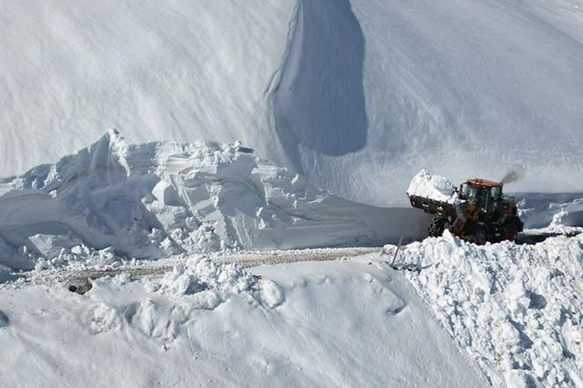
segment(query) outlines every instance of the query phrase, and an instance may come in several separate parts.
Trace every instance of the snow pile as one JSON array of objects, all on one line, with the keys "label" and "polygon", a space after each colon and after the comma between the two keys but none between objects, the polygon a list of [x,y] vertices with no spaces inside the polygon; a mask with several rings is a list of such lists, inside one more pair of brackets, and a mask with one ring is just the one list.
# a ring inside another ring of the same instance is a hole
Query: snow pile
[{"label": "snow pile", "polygon": [[550,238],[538,245],[518,245],[507,242],[478,246],[464,242],[446,233],[443,238],[432,238],[408,245],[399,257],[403,265],[422,268],[420,272],[406,272],[406,276],[418,293],[431,307],[436,317],[461,347],[467,350],[483,369],[493,384],[513,387],[548,386],[583,386],[583,340],[581,329],[583,318],[583,296],[580,285],[583,274],[583,237],[569,238],[564,237]]},{"label": "snow pile", "polygon": [[152,290],[179,295],[187,295],[192,294],[206,290],[212,290],[230,293],[240,293],[246,291],[251,291],[255,289],[258,279],[248,273],[236,264],[218,265],[209,258],[205,256],[189,258],[184,265],[175,266],[173,271],[168,273],[158,282],[152,283]]},{"label": "snow pile", "polygon": [[433,200],[455,204],[459,201],[459,196],[455,186],[448,180],[444,177],[437,175],[432,175],[425,169],[421,169],[413,178],[410,183],[407,193],[409,196],[413,195],[428,198]]},{"label": "snow pile", "polygon": [[51,165],[37,166],[22,176],[4,180],[0,185],[0,246],[0,264],[17,269],[43,268],[66,265],[83,260],[106,264],[119,260],[161,258],[179,254],[209,253],[243,249],[299,248],[348,244],[354,245],[379,244],[395,241],[399,233],[405,232],[409,238],[422,238],[424,228],[421,215],[411,209],[381,209],[344,200],[317,189],[296,173],[256,157],[252,150],[237,143],[224,144],[208,142],[187,143],[161,142],[128,146],[116,130],[111,130],[94,144]]}]

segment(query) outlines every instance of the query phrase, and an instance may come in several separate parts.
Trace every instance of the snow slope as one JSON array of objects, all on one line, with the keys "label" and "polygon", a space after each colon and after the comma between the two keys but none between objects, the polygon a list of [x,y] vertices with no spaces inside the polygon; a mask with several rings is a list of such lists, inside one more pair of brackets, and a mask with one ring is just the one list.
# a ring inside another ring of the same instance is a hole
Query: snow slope
[{"label": "snow slope", "polygon": [[268,153],[270,142],[265,136],[267,125],[264,91],[279,64],[294,2],[254,0],[253,4],[200,1],[168,1],[163,4],[152,2],[115,1],[111,0],[83,3],[74,0],[26,1],[4,1],[0,7],[0,34],[3,38],[0,44],[0,102],[2,109],[0,116],[2,154],[1,175],[20,173],[42,163],[54,163],[62,157],[90,144],[108,128],[121,128],[132,144],[162,140],[188,141],[211,140],[226,142],[242,141]]},{"label": "snow slope", "polygon": [[240,142],[255,149],[259,157],[272,160],[306,176],[311,183],[342,197],[376,205],[407,204],[403,194],[411,176],[424,167],[439,164],[439,173],[458,183],[475,175],[498,181],[508,169],[523,169],[522,179],[510,189],[517,191],[583,191],[580,163],[583,81],[580,70],[583,55],[580,0],[514,2],[509,0],[434,1],[430,4],[406,1],[323,0],[318,2],[253,0],[242,3],[172,1],[163,3],[100,0],[89,4],[68,0],[3,2],[0,14],[0,75],[1,175],[19,174],[41,163],[52,163],[94,141],[107,128],[120,128],[131,144],[162,140]]},{"label": "snow slope", "polygon": [[[581,325],[583,261],[583,177],[580,160],[582,111],[583,5],[581,0],[490,0],[384,1],[374,0],[268,1],[119,1],[25,0],[0,2],[0,153],[0,311],[0,386],[277,386],[510,387],[583,386]],[[515,192],[531,246],[505,242],[478,247],[449,236],[423,239],[428,218],[417,209],[365,205],[405,205],[407,187],[419,193],[431,186],[445,196],[451,183],[443,177],[427,183],[428,174],[414,175],[424,167],[457,183],[475,175],[498,181],[510,170],[521,179],[505,188]],[[365,248],[346,250],[351,256],[338,258],[332,246],[365,247],[396,243],[404,234],[406,246],[386,245],[381,252],[361,255]],[[81,278],[90,288],[69,288],[71,279]],[[285,251],[281,249],[324,247],[317,251]],[[89,272],[111,275],[88,280]]]},{"label": "snow slope", "polygon": [[[170,273],[160,279],[132,279],[122,276],[96,281],[92,290],[83,296],[70,292],[64,287],[35,286],[17,290],[2,290],[0,309],[7,323],[0,327],[0,381],[3,386],[83,386],[106,387],[117,384],[129,387],[160,386],[285,387],[296,386],[340,387],[345,386],[465,387],[469,384],[476,387],[487,386],[477,371],[455,347],[453,343],[401,277],[394,274],[386,264],[370,264],[365,257],[335,262],[281,265],[254,269],[251,274],[231,271],[227,274],[200,261],[190,260],[181,272]],[[206,287],[185,287],[186,281],[206,280]],[[239,288],[225,286],[225,280],[232,280]]]}]

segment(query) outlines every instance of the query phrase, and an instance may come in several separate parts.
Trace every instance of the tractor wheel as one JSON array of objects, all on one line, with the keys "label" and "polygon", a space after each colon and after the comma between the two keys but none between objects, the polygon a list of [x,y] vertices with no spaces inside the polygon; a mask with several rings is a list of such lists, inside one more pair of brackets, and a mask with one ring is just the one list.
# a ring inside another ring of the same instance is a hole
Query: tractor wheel
[{"label": "tractor wheel", "polygon": [[439,216],[435,216],[432,220],[428,228],[428,233],[430,237],[438,237],[442,236],[445,229],[450,229],[448,228],[452,226],[447,217]]},{"label": "tractor wheel", "polygon": [[465,236],[465,240],[469,242],[473,243],[477,245],[484,245],[487,241],[487,232],[486,228],[482,225],[476,225],[473,231]]},{"label": "tractor wheel", "polygon": [[503,235],[504,239],[510,241],[514,241],[517,233],[518,228],[516,224],[516,223],[511,221],[507,224],[505,226],[503,230]]}]

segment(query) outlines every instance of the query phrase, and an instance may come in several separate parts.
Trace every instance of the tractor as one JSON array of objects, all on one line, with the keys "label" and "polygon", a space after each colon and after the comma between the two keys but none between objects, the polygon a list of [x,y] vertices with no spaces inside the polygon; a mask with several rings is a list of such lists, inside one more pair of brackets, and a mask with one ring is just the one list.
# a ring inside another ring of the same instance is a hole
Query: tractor
[{"label": "tractor", "polygon": [[505,240],[514,241],[517,233],[523,231],[523,223],[517,215],[517,207],[513,197],[502,195],[503,183],[495,182],[483,179],[475,178],[462,183],[459,188],[455,188],[459,200],[453,202],[436,200],[416,195],[408,195],[412,206],[423,209],[426,213],[435,214],[428,228],[429,237],[437,237],[442,235],[445,229],[449,229],[452,234],[470,242],[481,245],[488,241],[493,243]]}]

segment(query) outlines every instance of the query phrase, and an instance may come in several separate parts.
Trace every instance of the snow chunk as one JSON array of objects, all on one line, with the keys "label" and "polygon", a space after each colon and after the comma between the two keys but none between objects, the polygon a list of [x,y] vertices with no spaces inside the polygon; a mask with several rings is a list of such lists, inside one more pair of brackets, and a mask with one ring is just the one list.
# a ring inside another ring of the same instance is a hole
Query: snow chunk
[{"label": "snow chunk", "polygon": [[414,195],[429,198],[438,201],[447,202],[455,204],[459,201],[459,196],[454,185],[450,181],[443,177],[438,175],[431,175],[426,169],[422,169],[411,181],[410,185],[406,192],[409,195]]},{"label": "snow chunk", "polygon": [[105,304],[101,304],[93,309],[92,315],[90,319],[90,329],[93,334],[103,333],[108,332],[119,330],[121,327],[121,321],[115,309],[111,306]]},{"label": "snow chunk", "polygon": [[159,292],[180,295],[188,295],[209,289],[229,293],[239,293],[253,290],[257,282],[257,278],[247,272],[241,267],[237,263],[225,265],[215,263],[211,259],[206,256],[197,256],[189,259],[185,265],[181,265],[175,266],[173,271],[165,275],[157,286],[155,285],[154,289],[158,289]]},{"label": "snow chunk", "polygon": [[284,302],[285,298],[283,291],[279,285],[273,281],[265,279],[260,281],[259,286],[261,298],[269,308],[274,308],[280,305]]}]

